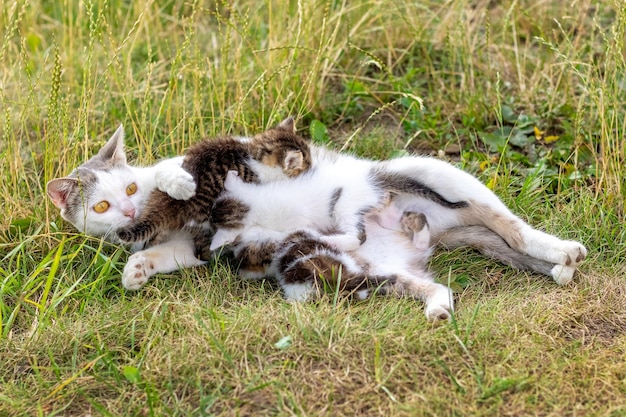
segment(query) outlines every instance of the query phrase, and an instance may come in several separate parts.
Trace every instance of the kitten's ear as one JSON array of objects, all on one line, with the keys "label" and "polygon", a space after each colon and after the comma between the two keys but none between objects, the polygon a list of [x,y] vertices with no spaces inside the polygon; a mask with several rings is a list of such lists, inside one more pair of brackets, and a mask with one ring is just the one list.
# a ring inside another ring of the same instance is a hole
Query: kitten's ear
[{"label": "kitten's ear", "polygon": [[65,209],[67,206],[67,198],[74,188],[78,186],[78,180],[74,178],[57,178],[59,179],[54,179],[48,182],[47,187],[47,193],[50,198],[55,206],[60,209]]},{"label": "kitten's ear", "polygon": [[100,150],[96,156],[106,161],[110,161],[113,166],[122,165],[126,165],[126,157],[124,147],[124,132],[123,125],[121,124],[112,136]]},{"label": "kitten's ear", "polygon": [[234,243],[238,237],[238,233],[234,230],[218,229],[218,230],[213,237],[211,241],[210,250],[214,251],[224,246]]},{"label": "kitten's ear", "polygon": [[298,174],[304,170],[304,157],[301,151],[293,150],[289,150],[285,155],[283,162],[283,172],[290,176],[294,176]]},{"label": "kitten's ear", "polygon": [[282,121],[277,127],[278,129],[282,129],[290,133],[296,133],[295,124],[294,118],[290,116]]}]

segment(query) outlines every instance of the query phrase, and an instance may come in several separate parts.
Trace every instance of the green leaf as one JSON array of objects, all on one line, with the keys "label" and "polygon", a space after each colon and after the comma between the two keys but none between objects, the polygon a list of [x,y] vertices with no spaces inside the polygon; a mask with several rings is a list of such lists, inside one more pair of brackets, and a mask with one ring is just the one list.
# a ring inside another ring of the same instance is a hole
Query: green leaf
[{"label": "green leaf", "polygon": [[17,229],[21,231],[25,231],[34,223],[39,221],[31,217],[28,217],[26,218],[17,219],[11,222],[11,227]]},{"label": "green leaf", "polygon": [[41,38],[37,35],[33,33],[31,33],[26,36],[25,43],[28,50],[32,52],[36,51],[40,47],[41,43]]},{"label": "green leaf", "polygon": [[506,136],[500,135],[501,131],[497,131],[492,133],[483,133],[478,135],[482,141],[488,148],[490,152],[496,152],[505,145],[507,139]]},{"label": "green leaf", "polygon": [[516,115],[511,107],[506,105],[502,105],[501,110],[502,119],[504,122],[511,123],[511,124],[516,122],[518,117]]},{"label": "green leaf", "polygon": [[510,137],[509,142],[514,145],[520,147],[524,147],[528,142],[528,136],[524,133],[517,129],[514,129]]},{"label": "green leaf", "polygon": [[310,128],[310,134],[314,142],[320,143],[322,144],[326,144],[330,142],[330,137],[328,136],[328,132],[327,128],[321,121],[317,120],[313,120],[310,125],[309,130]]},{"label": "green leaf", "polygon": [[123,371],[123,373],[126,379],[130,382],[134,384],[139,383],[140,381],[140,377],[138,368],[134,366],[124,366]]},{"label": "green leaf", "polygon": [[273,345],[278,349],[283,350],[289,348],[292,344],[292,337],[290,336],[284,336],[277,342]]}]

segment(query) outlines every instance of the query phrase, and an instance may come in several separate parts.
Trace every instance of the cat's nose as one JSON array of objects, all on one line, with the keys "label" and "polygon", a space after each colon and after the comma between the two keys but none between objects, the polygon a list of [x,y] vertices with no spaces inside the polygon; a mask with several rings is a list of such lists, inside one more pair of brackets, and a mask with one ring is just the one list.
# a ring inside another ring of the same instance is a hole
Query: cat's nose
[{"label": "cat's nose", "polygon": [[135,215],[136,212],[134,208],[130,208],[126,210],[125,209],[124,214],[123,212],[124,216],[128,217],[132,219],[134,219]]}]

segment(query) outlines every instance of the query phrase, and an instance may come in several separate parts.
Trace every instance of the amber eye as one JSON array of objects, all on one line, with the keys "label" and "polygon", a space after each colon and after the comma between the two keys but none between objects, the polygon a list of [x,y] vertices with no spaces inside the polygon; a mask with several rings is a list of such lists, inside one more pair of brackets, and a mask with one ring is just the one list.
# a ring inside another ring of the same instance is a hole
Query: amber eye
[{"label": "amber eye", "polygon": [[101,201],[94,205],[93,210],[98,213],[103,213],[107,211],[109,209],[110,205],[107,201]]},{"label": "amber eye", "polygon": [[137,190],[137,186],[136,183],[131,183],[126,189],[126,194],[129,196],[135,194]]}]

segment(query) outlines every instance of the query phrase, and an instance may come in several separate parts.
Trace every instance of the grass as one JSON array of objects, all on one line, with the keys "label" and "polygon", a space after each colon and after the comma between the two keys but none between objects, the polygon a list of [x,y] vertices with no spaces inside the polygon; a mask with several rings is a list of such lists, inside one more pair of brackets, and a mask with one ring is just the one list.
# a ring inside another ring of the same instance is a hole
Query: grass
[{"label": "grass", "polygon": [[[625,192],[626,74],[625,51],[626,12],[621,2],[437,1],[271,1],[210,2],[93,0],[56,2],[0,0],[0,193],[0,415],[464,415],[626,416]],[[428,324],[419,303],[379,297],[359,303],[329,298],[305,305],[286,304],[271,282],[240,282],[225,262],[157,277],[139,292],[126,292],[119,282],[127,250],[75,233],[44,195],[47,180],[64,175],[98,149],[120,123],[124,124],[133,161],[144,165],[181,152],[198,138],[228,133],[249,134],[274,124],[288,115],[297,115],[303,134],[370,158],[385,158],[409,152],[437,154],[478,175],[520,215],[544,230],[585,243],[590,253],[573,283],[561,289],[547,278],[508,269],[464,250],[437,253],[431,265],[441,279],[455,285],[457,309],[453,323]]]}]

